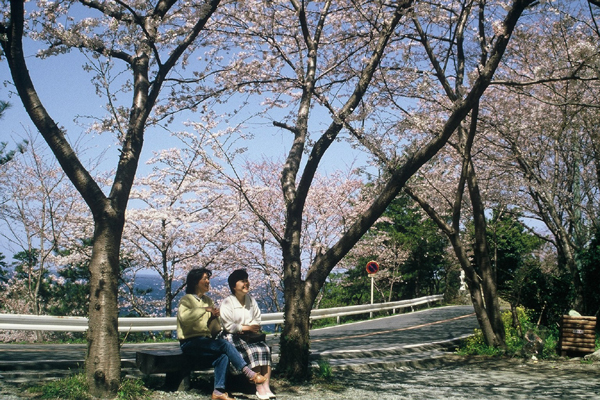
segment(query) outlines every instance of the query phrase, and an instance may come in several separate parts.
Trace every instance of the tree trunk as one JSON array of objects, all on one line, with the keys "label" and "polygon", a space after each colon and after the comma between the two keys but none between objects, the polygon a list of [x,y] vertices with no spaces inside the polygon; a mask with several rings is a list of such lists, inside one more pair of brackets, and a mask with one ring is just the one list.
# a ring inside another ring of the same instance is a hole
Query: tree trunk
[{"label": "tree trunk", "polygon": [[[479,264],[475,261],[475,265],[471,264],[465,247],[460,238],[459,231],[448,224],[448,222],[443,218],[424,200],[408,187],[404,191],[413,198],[448,237],[453,247],[455,253],[465,273],[465,278],[472,302],[480,328],[487,344],[491,346],[495,346],[504,347],[504,329],[502,329],[500,334],[494,319],[491,315],[499,315],[499,313],[490,312],[490,305],[498,304],[497,300],[488,303],[487,298],[483,295],[486,291],[484,285],[490,282],[484,283],[480,277],[474,267]],[[462,200],[461,190],[460,189],[454,207],[460,207]],[[458,218],[459,214],[459,210],[454,211],[454,217]],[[488,295],[496,292],[488,290]],[[456,222],[454,226],[459,226]]]},{"label": "tree trunk", "polygon": [[470,262],[466,251],[457,234],[448,235],[458,259],[465,273],[465,279],[477,319],[485,341],[488,345],[492,345],[497,342],[497,335],[491,322],[484,298],[482,294],[483,293],[481,281],[474,267]]},{"label": "tree trunk", "polygon": [[105,217],[96,221],[92,257],[90,265],[90,294],[88,342],[86,364],[86,376],[91,396],[98,398],[112,398],[119,388],[121,371],[119,348],[118,323],[118,301],[119,252],[123,218]]},{"label": "tree trunk", "polygon": [[537,208],[539,216],[551,233],[555,240],[555,244],[559,257],[563,258],[566,266],[573,278],[574,296],[572,307],[581,312],[586,312],[583,310],[584,300],[584,291],[580,273],[575,256],[578,250],[575,239],[564,225],[563,220],[564,208],[557,208],[555,202],[555,198],[551,191],[539,190],[536,188],[544,186],[540,184],[543,179],[535,171],[535,170],[524,155],[517,143],[511,140],[510,143],[512,152],[516,159],[519,168],[523,173],[526,179],[530,181],[529,194]]},{"label": "tree trunk", "polygon": [[503,321],[502,321],[496,282],[495,281],[489,255],[489,247],[487,243],[487,226],[485,218],[483,202],[481,197],[473,164],[470,160],[467,169],[467,180],[473,212],[475,232],[475,242],[474,251],[475,259],[481,273],[481,285],[483,292],[487,313],[494,335],[491,342],[486,340],[487,344],[496,347],[505,348],[505,334]]},{"label": "tree trunk", "polygon": [[284,323],[282,333],[280,337],[280,352],[281,356],[278,366],[278,370],[289,379],[301,381],[309,377],[310,322],[310,313],[314,299],[304,296],[304,290],[305,284],[301,282],[296,282],[291,284],[287,278],[284,286],[292,288],[284,292],[285,301],[284,310]]},{"label": "tree trunk", "polygon": [[282,243],[282,249],[284,272],[284,324],[280,340],[280,358],[278,366],[278,371],[288,378],[294,380],[301,381],[309,378],[310,316],[312,306],[316,297],[305,291],[308,285],[302,281],[301,266],[300,234],[302,223],[301,215],[292,204],[288,209],[288,225],[286,229],[286,239]]}]

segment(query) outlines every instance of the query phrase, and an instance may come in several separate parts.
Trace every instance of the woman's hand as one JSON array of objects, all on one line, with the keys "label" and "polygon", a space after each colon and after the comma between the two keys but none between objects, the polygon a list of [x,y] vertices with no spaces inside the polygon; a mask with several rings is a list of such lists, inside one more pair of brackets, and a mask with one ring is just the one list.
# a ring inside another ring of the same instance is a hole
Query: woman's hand
[{"label": "woman's hand", "polygon": [[215,307],[206,307],[205,309],[206,311],[211,313],[212,317],[219,317],[220,315],[220,309]]},{"label": "woman's hand", "polygon": [[252,332],[256,333],[260,332],[261,328],[260,325],[243,325],[242,328],[242,332]]}]

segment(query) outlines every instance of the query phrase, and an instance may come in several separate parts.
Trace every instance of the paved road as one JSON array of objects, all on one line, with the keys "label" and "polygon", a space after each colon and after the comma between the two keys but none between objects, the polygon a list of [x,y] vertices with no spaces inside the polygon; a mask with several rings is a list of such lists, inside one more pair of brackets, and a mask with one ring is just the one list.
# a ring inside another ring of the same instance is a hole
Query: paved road
[{"label": "paved road", "polygon": [[311,350],[318,352],[379,350],[392,347],[416,345],[426,343],[446,341],[464,337],[472,334],[474,329],[478,326],[472,306],[451,306],[424,310],[407,314],[403,314],[351,324],[341,325],[311,331]]},{"label": "paved road", "polygon": [[[466,399],[497,400],[600,399],[600,365],[580,362],[537,362],[517,359],[503,360],[459,357],[450,355],[445,350],[453,348],[454,339],[471,334],[477,323],[470,306],[437,308],[359,323],[320,329],[311,331],[311,349],[314,359],[327,358],[331,365],[340,369],[333,384],[288,386],[283,382],[275,381],[273,386],[280,400],[343,400],[347,399],[362,400],[382,399],[397,400],[462,400]],[[0,345],[0,375],[12,374],[16,365],[32,367],[31,374],[37,368],[82,363],[86,345]],[[189,392],[154,392],[151,400],[192,400],[209,398],[211,388],[200,387]],[[129,363],[138,348],[176,347],[178,343],[125,345],[122,353],[125,366]],[[15,400],[24,399],[16,392],[0,378],[0,399]],[[276,352],[278,337],[270,336],[268,340]],[[236,394],[237,398],[254,399],[253,394]],[[373,368],[382,363],[386,369]],[[439,362],[434,359],[441,354]]]},{"label": "paved road", "polygon": [[[434,353],[453,345],[454,340],[471,334],[478,325],[471,306],[450,306],[431,309],[356,323],[311,330],[311,353],[314,359],[327,358],[333,367],[348,368],[355,364],[390,362],[401,359],[414,358],[414,353],[418,351],[421,357],[428,358],[434,357]],[[76,369],[83,364],[87,345],[71,344],[56,345],[42,344],[0,344],[0,374],[8,375],[8,371],[71,370]],[[139,349],[175,348],[179,346],[177,342],[152,344],[125,344],[122,348],[121,355],[125,369],[134,367],[135,353]],[[268,341],[277,357],[279,335],[269,335]]]}]

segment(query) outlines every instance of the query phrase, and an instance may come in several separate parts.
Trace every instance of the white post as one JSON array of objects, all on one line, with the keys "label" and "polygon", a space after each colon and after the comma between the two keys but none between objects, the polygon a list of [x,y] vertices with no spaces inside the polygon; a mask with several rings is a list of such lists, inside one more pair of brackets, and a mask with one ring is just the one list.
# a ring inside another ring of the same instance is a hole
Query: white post
[{"label": "white post", "polygon": [[[370,274],[371,280],[371,305],[375,304],[374,303],[374,274]],[[371,310],[370,315],[371,320],[373,317],[373,313]]]}]

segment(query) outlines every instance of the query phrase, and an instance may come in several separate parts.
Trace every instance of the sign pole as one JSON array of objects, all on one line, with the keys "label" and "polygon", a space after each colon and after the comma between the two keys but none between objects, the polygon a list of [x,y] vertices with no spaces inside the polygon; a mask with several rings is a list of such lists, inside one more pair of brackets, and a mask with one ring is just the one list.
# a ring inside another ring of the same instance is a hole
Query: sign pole
[{"label": "sign pole", "polygon": [[[366,269],[370,278],[371,278],[371,305],[375,304],[374,303],[374,279],[375,275],[379,270],[379,264],[375,261],[369,261],[366,266]],[[370,311],[370,317],[372,320],[373,316],[373,312],[371,311]]]},{"label": "sign pole", "polygon": [[[371,280],[371,305],[375,304],[374,303],[374,274],[370,274]],[[374,318],[373,317],[373,313],[371,310],[370,315],[370,319]]]}]

